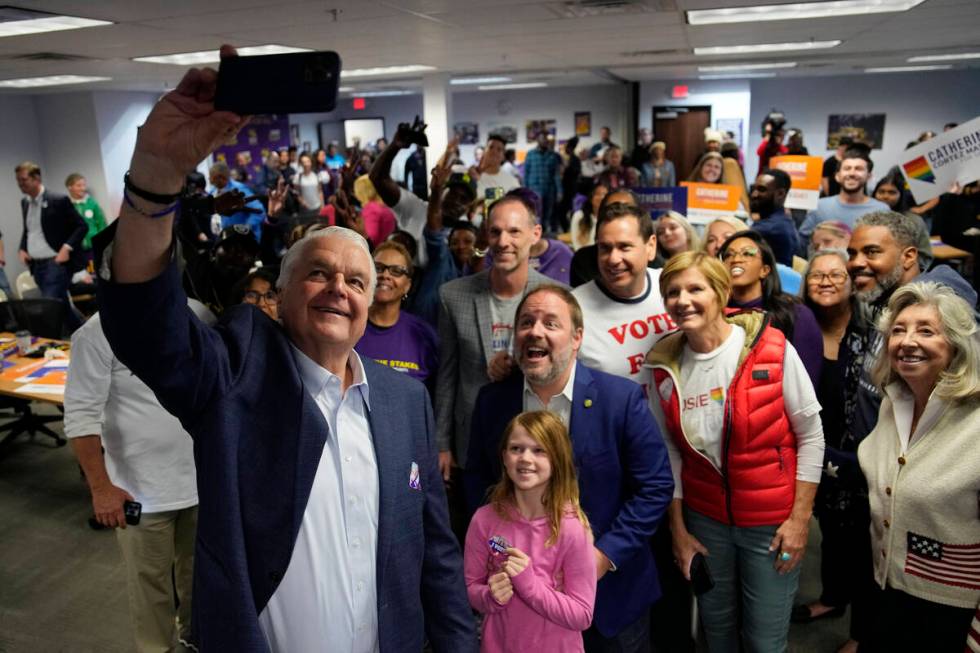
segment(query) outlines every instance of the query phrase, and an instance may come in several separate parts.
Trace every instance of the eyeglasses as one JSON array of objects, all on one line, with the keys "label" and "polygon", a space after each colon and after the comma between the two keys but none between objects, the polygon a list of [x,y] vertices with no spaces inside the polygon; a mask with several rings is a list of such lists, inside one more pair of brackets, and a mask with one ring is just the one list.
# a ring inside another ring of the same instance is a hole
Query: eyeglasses
[{"label": "eyeglasses", "polygon": [[409,273],[408,268],[398,265],[386,265],[379,262],[375,262],[375,269],[377,274],[380,275],[387,271],[392,277],[399,278],[406,277]]},{"label": "eyeglasses", "polygon": [[747,247],[740,250],[728,249],[722,255],[722,260],[727,261],[736,257],[737,256],[741,258],[753,258],[759,256],[759,249],[754,247]]},{"label": "eyeglasses", "polygon": [[257,304],[264,299],[267,304],[278,304],[279,298],[277,293],[271,290],[264,293],[260,293],[256,291],[249,290],[244,293],[244,301],[251,304]]},{"label": "eyeglasses", "polygon": [[847,273],[839,270],[836,270],[829,273],[815,272],[808,273],[807,278],[807,282],[811,284],[820,284],[829,279],[832,284],[836,286],[842,286],[847,280],[849,278]]}]

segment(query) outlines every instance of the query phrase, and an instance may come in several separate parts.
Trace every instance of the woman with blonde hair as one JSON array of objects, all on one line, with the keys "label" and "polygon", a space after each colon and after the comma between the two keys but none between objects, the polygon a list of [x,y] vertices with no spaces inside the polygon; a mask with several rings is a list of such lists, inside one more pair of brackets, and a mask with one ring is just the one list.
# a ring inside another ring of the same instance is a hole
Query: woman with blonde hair
[{"label": "woman with blonde hair", "polygon": [[722,262],[701,252],[682,252],[668,261],[658,281],[667,311],[679,330],[658,341],[645,360],[653,370],[650,405],[665,434],[676,486],[669,516],[675,561],[686,578],[691,576],[692,562],[709,567],[715,586],[697,597],[707,644],[712,653],[737,651],[741,640],[749,651],[786,651],[792,597],[797,593],[800,563],[805,550],[813,501],[823,464],[823,437],[819,417],[820,405],[794,346],[757,311],[726,315],[725,308],[731,293],[731,274]]},{"label": "woman with blonde hair", "polygon": [[885,339],[871,376],[883,394],[877,425],[858,447],[858,461],[867,480],[871,511],[871,535],[876,584],[881,588],[875,619],[867,644],[870,651],[929,651],[939,653],[978,649],[980,628],[975,618],[980,600],[980,521],[977,514],[980,497],[980,344],[973,308],[950,287],[932,282],[913,282],[895,290],[878,325]]},{"label": "woman with blonde hair", "polygon": [[384,204],[367,174],[357,177],[354,183],[354,194],[361,206],[361,213],[367,238],[373,247],[383,242],[396,229],[396,219],[393,211]]},{"label": "woman with blonde hair", "polygon": [[655,228],[658,248],[666,260],[681,252],[698,250],[701,246],[699,237],[695,229],[683,215],[673,211],[668,211],[657,220]]}]

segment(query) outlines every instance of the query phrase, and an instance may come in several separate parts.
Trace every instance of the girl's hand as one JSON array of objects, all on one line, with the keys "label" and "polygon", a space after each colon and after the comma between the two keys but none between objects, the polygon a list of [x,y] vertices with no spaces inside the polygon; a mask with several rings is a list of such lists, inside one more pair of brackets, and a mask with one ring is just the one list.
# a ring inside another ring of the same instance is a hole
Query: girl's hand
[{"label": "girl's hand", "polygon": [[517,548],[511,547],[506,550],[508,557],[503,566],[503,570],[508,576],[512,578],[518,575],[527,568],[531,566],[531,560],[526,554]]},{"label": "girl's hand", "polygon": [[685,578],[690,582],[690,570],[692,559],[696,553],[700,553],[704,555],[708,555],[708,550],[692,535],[688,531],[678,532],[675,529],[672,533],[673,552],[675,561]]},{"label": "girl's hand", "polygon": [[499,605],[506,605],[514,594],[510,579],[506,572],[502,571],[489,577],[488,582],[492,597]]}]

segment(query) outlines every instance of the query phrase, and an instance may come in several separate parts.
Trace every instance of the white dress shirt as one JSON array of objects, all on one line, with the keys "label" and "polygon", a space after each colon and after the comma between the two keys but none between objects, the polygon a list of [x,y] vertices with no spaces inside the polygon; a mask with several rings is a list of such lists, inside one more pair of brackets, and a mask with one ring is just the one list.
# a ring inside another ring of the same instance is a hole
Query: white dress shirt
[{"label": "white dress shirt", "polygon": [[341,380],[294,347],[293,352],[305,387],[321,410],[329,429],[291,559],[282,581],[259,617],[259,623],[272,652],[297,652],[334,651],[346,653],[372,653],[379,650],[377,610],[376,560],[379,505],[379,477],[368,415],[370,409],[368,386],[361,361],[356,352],[351,352],[348,363],[353,375],[353,383],[343,394]]},{"label": "white dress shirt", "polygon": [[548,404],[544,405],[529,384],[525,376],[524,382],[523,403],[523,411],[547,410],[557,415],[565,426],[569,428],[573,397],[573,392],[577,362],[573,360],[571,366],[571,373],[561,393],[553,396],[549,399]]},{"label": "white dress shirt", "polygon": [[57,254],[47,242],[42,229],[41,216],[44,201],[44,187],[41,186],[38,195],[33,198],[28,195],[24,196],[27,201],[26,228],[27,232],[27,251],[31,258],[38,259],[54,258]]}]

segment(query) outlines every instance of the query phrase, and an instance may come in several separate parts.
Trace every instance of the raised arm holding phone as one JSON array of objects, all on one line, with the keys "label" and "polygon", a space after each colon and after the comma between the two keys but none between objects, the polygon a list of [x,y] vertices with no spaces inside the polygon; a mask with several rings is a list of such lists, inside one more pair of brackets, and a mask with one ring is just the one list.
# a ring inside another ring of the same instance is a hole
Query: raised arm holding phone
[{"label": "raised arm holding phone", "polygon": [[[185,173],[244,125],[248,118],[213,108],[218,74],[211,70],[190,70],[174,91],[161,98],[139,131],[119,220],[98,238],[101,320],[115,354],[149,386],[194,438],[200,500],[195,571],[194,629],[201,647],[215,650],[264,651],[315,650],[327,642],[347,650],[421,650],[426,638],[435,651],[477,651],[477,643],[463,583],[459,548],[449,529],[445,495],[438,468],[433,417],[422,385],[357,355],[352,347],[363,334],[376,277],[366,241],[352,230],[336,227],[314,231],[286,252],[279,281],[281,326],[250,304],[231,308],[217,328],[207,327],[188,311],[173,256],[172,232],[176,201]],[[234,48],[222,47],[222,59],[235,56]],[[334,471],[318,474],[321,465]]]}]

